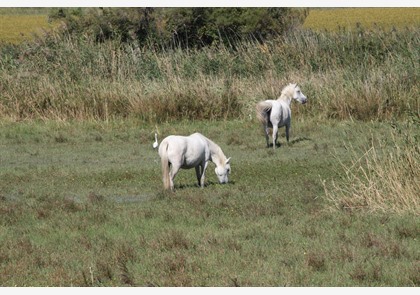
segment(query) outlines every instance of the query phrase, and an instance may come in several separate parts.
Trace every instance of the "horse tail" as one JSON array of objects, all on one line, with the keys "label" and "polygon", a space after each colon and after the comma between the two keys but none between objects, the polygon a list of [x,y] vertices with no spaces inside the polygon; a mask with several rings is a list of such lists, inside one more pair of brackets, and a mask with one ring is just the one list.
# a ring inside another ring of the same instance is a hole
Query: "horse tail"
[{"label": "horse tail", "polygon": [[268,115],[272,108],[272,106],[271,102],[265,101],[261,101],[257,103],[256,107],[256,111],[257,119],[262,123],[267,123],[268,121]]},{"label": "horse tail", "polygon": [[162,174],[163,180],[163,184],[165,189],[170,189],[170,177],[169,173],[170,171],[168,155],[168,145],[169,145],[167,141],[163,141],[161,144],[160,148],[161,154],[160,152],[161,160]]}]

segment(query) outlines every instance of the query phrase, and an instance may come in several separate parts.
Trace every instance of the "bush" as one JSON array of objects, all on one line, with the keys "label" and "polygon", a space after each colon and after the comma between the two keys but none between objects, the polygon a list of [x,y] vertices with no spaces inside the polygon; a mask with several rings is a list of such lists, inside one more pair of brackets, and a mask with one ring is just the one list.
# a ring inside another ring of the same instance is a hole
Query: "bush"
[{"label": "bush", "polygon": [[111,8],[65,9],[61,8],[52,10],[49,18],[64,20],[68,33],[77,35],[86,34],[93,35],[96,41],[101,42],[115,39],[125,42],[137,42],[142,46],[148,45],[153,47],[166,46],[188,48],[197,48],[222,43],[226,45],[251,37],[263,41],[281,35],[285,32],[302,24],[309,10],[285,8],[222,8],[198,7],[196,8]]}]

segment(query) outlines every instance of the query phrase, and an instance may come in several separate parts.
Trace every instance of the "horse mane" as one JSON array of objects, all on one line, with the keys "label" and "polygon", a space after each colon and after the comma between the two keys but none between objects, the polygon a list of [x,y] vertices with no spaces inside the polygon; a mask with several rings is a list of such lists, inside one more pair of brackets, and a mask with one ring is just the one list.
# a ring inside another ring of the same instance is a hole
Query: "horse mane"
[{"label": "horse mane", "polygon": [[[266,101],[261,101],[256,104],[256,111],[257,119],[262,123],[266,123],[268,120],[269,114],[272,108],[272,104],[271,100],[264,100]],[[293,95],[293,92],[297,84],[290,83],[282,89],[281,94],[277,99],[278,100],[283,100],[289,102],[289,105]]]},{"label": "horse mane", "polygon": [[[214,142],[203,135],[202,135],[207,141],[209,144],[210,150],[212,151],[211,154],[211,159],[217,166],[221,165],[222,166],[224,165],[227,159],[225,155],[219,145]],[[217,162],[217,163],[215,162],[216,160]]]},{"label": "horse mane", "polygon": [[297,84],[290,83],[282,89],[280,97],[276,100],[290,100],[292,98],[294,89],[296,88]]}]

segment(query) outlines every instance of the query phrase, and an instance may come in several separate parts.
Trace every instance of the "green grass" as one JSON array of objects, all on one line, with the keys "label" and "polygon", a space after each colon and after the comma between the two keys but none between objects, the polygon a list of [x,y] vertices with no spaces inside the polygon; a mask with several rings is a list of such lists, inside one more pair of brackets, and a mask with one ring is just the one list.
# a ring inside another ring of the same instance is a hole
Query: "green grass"
[{"label": "green grass", "polygon": [[[382,143],[376,148],[384,152],[393,148],[389,135],[392,129],[391,124],[323,121],[319,122],[295,116],[290,145],[285,144],[284,129],[280,138],[282,146],[274,152],[266,147],[260,126],[252,120],[224,121],[184,121],[158,125],[159,139],[170,134],[188,134],[198,130],[220,145],[227,156],[232,156],[232,174],[228,185],[219,185],[210,163],[204,189],[196,188],[194,170],[181,170],[175,181],[176,193],[162,191],[161,171],[157,151],[152,149],[155,127],[140,121],[85,122],[71,123],[27,121],[18,123],[3,121],[0,125],[0,143],[1,147],[0,186],[0,286],[296,286],[419,286],[418,251],[419,230],[413,213],[387,213],[352,210],[331,210],[334,206],[325,196],[323,181],[345,179],[337,157],[345,164],[351,164],[353,152],[361,155],[374,139]],[[351,141],[353,150],[347,150]]]}]

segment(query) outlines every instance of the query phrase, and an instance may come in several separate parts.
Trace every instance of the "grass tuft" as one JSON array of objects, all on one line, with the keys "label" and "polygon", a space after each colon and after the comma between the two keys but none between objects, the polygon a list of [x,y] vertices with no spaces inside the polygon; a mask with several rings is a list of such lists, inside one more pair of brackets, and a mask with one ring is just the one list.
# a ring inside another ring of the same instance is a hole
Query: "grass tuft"
[{"label": "grass tuft", "polygon": [[[405,131],[405,137],[397,137],[399,134],[390,134],[394,144],[389,152],[382,152],[387,150],[385,146],[379,147],[372,143],[361,157],[354,153],[353,159],[350,165],[343,164],[345,176],[344,180],[340,183],[332,182],[330,186],[324,183],[324,189],[327,197],[335,207],[344,210],[360,210],[377,211],[398,213],[405,212],[410,212],[416,215],[420,215],[420,205],[418,196],[420,195],[420,184],[417,179],[420,179],[420,151],[418,147],[418,131],[416,127],[410,131]],[[348,148],[353,150],[352,145]]]},{"label": "grass tuft", "polygon": [[307,266],[311,268],[316,271],[325,271],[326,269],[325,255],[323,253],[319,253],[311,252],[306,255],[306,262]]}]

